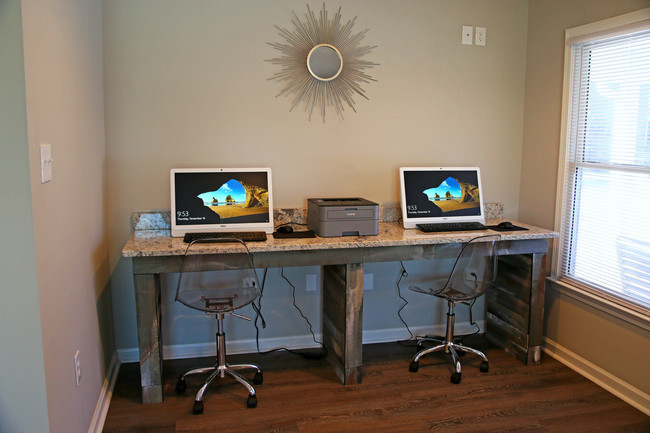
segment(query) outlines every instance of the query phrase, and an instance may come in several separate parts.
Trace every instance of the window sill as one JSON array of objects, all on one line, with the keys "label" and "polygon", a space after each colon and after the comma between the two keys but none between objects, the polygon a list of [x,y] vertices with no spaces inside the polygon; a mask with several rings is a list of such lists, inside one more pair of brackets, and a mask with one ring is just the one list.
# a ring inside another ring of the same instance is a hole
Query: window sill
[{"label": "window sill", "polygon": [[617,303],[604,298],[599,293],[585,288],[576,286],[552,277],[547,277],[549,288],[576,300],[642,329],[646,331],[650,331],[650,311],[640,312],[621,303]]}]

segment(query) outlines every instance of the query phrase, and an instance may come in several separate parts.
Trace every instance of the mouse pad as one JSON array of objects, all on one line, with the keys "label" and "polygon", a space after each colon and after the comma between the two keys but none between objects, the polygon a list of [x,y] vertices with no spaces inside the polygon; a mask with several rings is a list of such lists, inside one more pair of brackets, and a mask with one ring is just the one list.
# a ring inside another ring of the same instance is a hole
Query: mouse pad
[{"label": "mouse pad", "polygon": [[511,228],[500,228],[496,225],[491,225],[493,226],[486,226],[486,228],[496,231],[502,232],[515,231],[525,231],[530,229],[518,226],[514,226]]},{"label": "mouse pad", "polygon": [[276,239],[297,238],[315,238],[316,236],[314,232],[310,230],[306,230],[308,231],[295,231],[291,233],[281,233],[277,232],[277,231],[273,233],[273,237]]}]

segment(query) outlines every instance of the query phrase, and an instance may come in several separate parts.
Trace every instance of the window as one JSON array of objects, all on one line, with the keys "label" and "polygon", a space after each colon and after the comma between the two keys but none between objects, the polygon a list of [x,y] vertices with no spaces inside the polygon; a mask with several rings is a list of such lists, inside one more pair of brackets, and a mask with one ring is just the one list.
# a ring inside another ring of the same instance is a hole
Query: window
[{"label": "window", "polygon": [[563,150],[560,163],[560,190],[557,210],[560,238],[554,265],[554,277],[560,281],[592,291],[610,300],[648,314],[650,310],[650,8],[636,13],[592,25],[568,30],[565,60],[565,113],[563,117]]}]

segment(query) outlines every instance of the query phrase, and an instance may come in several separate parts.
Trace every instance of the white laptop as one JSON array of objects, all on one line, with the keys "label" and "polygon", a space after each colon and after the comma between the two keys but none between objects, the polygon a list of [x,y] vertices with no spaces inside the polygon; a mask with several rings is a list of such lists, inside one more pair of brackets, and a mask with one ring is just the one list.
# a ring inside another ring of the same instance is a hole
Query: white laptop
[{"label": "white laptop", "polygon": [[185,233],[209,232],[239,232],[256,231],[273,232],[273,214],[271,168],[196,168],[194,169],[172,169],[170,173],[171,191],[171,232],[174,237],[184,236]]},{"label": "white laptop", "polygon": [[401,207],[404,229],[416,228],[418,224],[434,224],[454,222],[476,222],[485,225],[485,218],[483,212],[483,201],[480,176],[480,171],[478,167],[401,167],[400,171]]}]

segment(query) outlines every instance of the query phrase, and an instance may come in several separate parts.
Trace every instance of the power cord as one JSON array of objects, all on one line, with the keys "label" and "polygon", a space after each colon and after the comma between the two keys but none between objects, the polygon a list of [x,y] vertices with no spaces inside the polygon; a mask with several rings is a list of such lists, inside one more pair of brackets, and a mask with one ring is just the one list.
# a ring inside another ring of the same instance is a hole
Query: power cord
[{"label": "power cord", "polygon": [[297,226],[307,226],[307,224],[305,223],[299,223],[291,221],[290,222],[278,224],[274,229],[276,230],[276,232],[279,227],[296,225]]},{"label": "power cord", "polygon": [[259,335],[260,331],[258,325],[258,319],[262,320],[261,321],[262,328],[266,328],[266,323],[261,312],[261,302],[263,297],[265,284],[268,268],[264,268],[262,281],[260,289],[260,295],[257,300],[257,306],[254,300],[252,304],[253,309],[255,310],[256,314],[254,321],[254,325],[256,330],[256,338],[255,336],[257,352],[261,354],[259,347]]},{"label": "power cord", "polygon": [[[400,284],[403,278],[408,277],[408,273],[402,261],[400,261],[401,270],[396,284],[398,296],[403,302],[397,312],[399,318],[406,328],[410,336],[410,338],[406,340],[401,340],[397,342],[404,346],[410,346],[407,342],[416,341],[423,336],[414,336],[405,320],[404,319],[401,314],[402,310],[408,305],[408,300],[404,298],[401,292]],[[474,332],[460,336],[456,340],[462,343],[464,338],[478,334],[481,330],[479,325],[473,320],[473,313],[472,308],[478,298],[474,298],[469,302],[463,302],[463,304],[468,305],[469,311],[469,321],[472,326],[476,326],[476,330]],[[427,334],[424,338],[441,338],[441,336],[431,336]]]},{"label": "power cord", "polygon": [[285,351],[295,355],[299,355],[307,359],[322,359],[328,354],[324,344],[316,339],[312,324],[299,307],[296,302],[296,295],[295,297],[296,288],[284,274],[284,268],[280,268],[280,275],[289,285],[292,289],[292,301],[294,306],[307,323],[314,342],[321,346],[321,351],[317,353],[298,351],[283,347],[276,348],[265,351],[260,351],[259,344],[259,329],[257,324],[258,316],[261,320],[262,327],[265,328],[266,324],[261,313],[261,301],[263,294],[268,268],[265,268],[264,271],[260,296],[258,299],[258,304],[253,303],[253,307],[256,312],[256,315],[254,323],[256,330],[256,344],[257,352],[262,355],[278,351]]},{"label": "power cord", "polygon": [[403,262],[400,261],[401,270],[396,284],[398,297],[403,301],[402,305],[399,308],[397,312],[399,318],[406,328],[410,336],[410,338],[406,340],[399,341],[400,345],[404,342],[412,341],[415,338],[409,327],[407,323],[404,319],[401,314],[402,310],[408,305],[408,300],[402,296],[401,291],[400,283],[404,277],[408,277],[408,273],[404,266]]},{"label": "power cord", "polygon": [[468,337],[478,334],[481,330],[479,325],[473,320],[473,314],[472,309],[477,299],[476,297],[469,302],[463,304],[468,305],[469,311],[469,317],[470,325],[475,326],[476,326],[476,330],[474,332],[460,336],[455,340],[458,340],[461,344],[465,338]]},{"label": "power cord", "polygon": [[296,292],[296,288],[291,282],[284,274],[284,268],[280,268],[280,273],[281,277],[291,286],[292,290],[292,301],[294,306],[298,311],[300,315],[301,315],[308,325],[313,340],[316,344],[323,345],[323,343],[317,340],[314,333],[312,324],[307,317],[296,303],[296,298],[295,294]]}]

